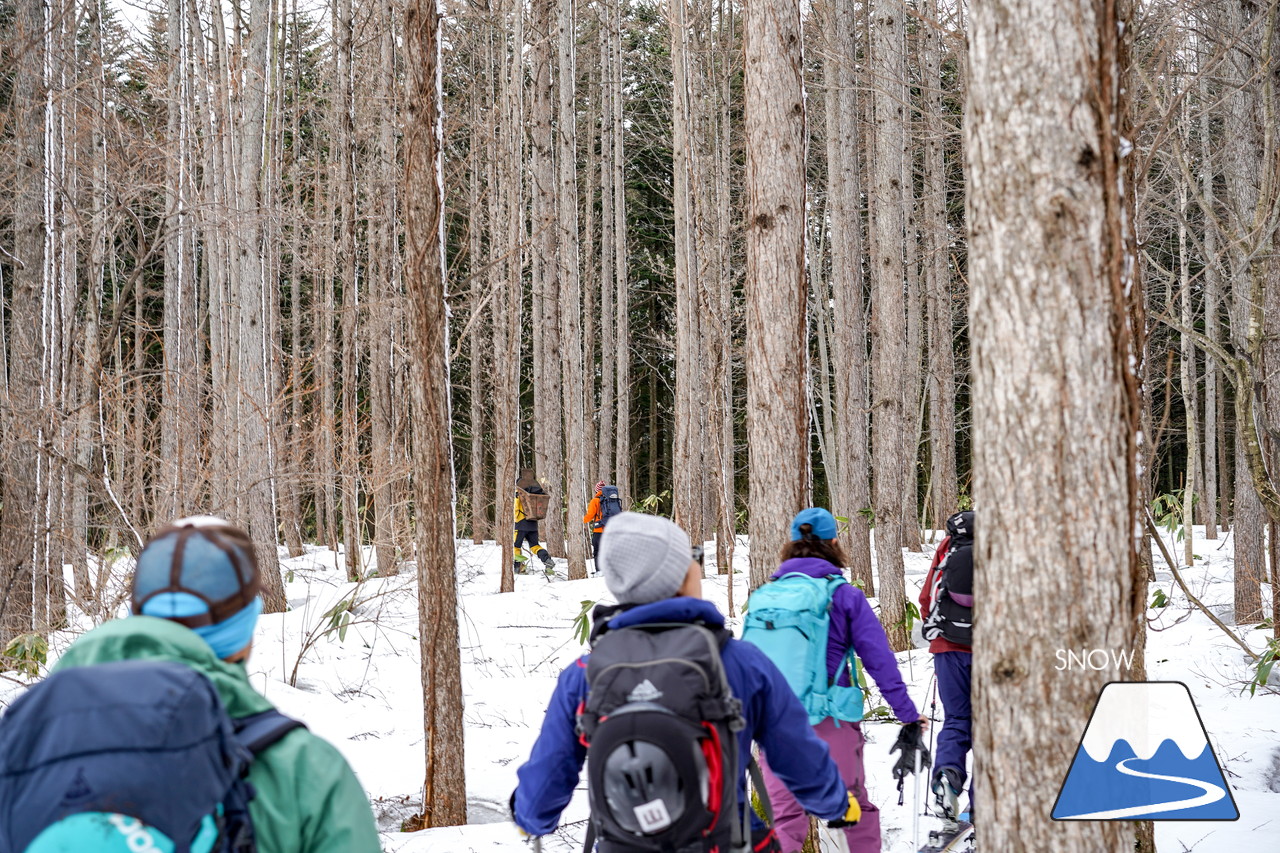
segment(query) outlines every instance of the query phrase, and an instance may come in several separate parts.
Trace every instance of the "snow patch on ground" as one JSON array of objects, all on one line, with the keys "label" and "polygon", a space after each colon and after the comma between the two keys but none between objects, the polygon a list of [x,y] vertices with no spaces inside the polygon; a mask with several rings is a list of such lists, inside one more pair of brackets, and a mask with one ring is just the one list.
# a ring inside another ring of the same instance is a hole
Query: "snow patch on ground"
[{"label": "snow patch on ground", "polygon": [[[466,767],[471,825],[404,834],[400,822],[420,809],[424,770],[421,689],[418,658],[416,583],[411,568],[397,576],[347,583],[342,554],[311,547],[303,557],[282,559],[290,611],[261,617],[249,670],[252,683],[286,713],[305,719],[312,730],[334,743],[351,763],[374,803],[387,853],[452,853],[528,850],[506,818],[517,767],[527,758],[559,671],[583,652],[572,627],[583,602],[610,599],[601,578],[564,581],[565,561],[557,560],[558,577],[517,576],[515,594],[499,595],[500,549],[491,542],[480,545],[460,541],[456,566],[460,585],[460,628],[466,731]],[[1230,853],[1257,848],[1257,839],[1280,834],[1280,695],[1241,696],[1241,683],[1252,673],[1243,654],[1200,613],[1189,609],[1157,556],[1157,586],[1170,596],[1170,606],[1153,612],[1147,652],[1148,678],[1187,683],[1243,816],[1237,823],[1158,823],[1157,837],[1161,850]],[[911,814],[899,806],[889,750],[898,729],[893,723],[868,723],[866,758],[870,796],[880,807],[886,853],[911,852]],[[1232,539],[1205,541],[1197,528],[1197,566],[1183,572],[1193,592],[1210,607],[1229,612],[1232,602]],[[561,829],[543,844],[548,853],[580,851],[588,813],[584,780],[562,819]],[[899,655],[900,665],[918,705],[924,707],[933,663],[923,647]],[[914,600],[928,567],[932,548],[906,554],[907,594]],[[739,608],[747,593],[747,549],[743,541],[735,553],[734,599]],[[704,595],[727,613],[728,576],[712,575],[704,582]],[[343,638],[328,630],[333,606],[351,599],[353,612]],[[82,617],[74,630],[51,637],[50,654],[53,659],[92,621]],[[11,700],[23,687],[0,679],[0,706]],[[1244,635],[1254,649],[1262,648],[1267,632],[1253,629]],[[707,543],[708,567],[715,565],[714,543]]]}]

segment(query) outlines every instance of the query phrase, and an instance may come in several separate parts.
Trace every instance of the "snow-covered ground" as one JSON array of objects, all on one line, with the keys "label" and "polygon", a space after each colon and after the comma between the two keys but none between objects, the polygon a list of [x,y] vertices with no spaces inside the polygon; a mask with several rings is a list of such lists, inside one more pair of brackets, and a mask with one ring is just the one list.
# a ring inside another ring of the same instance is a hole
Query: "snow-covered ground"
[{"label": "snow-covered ground", "polygon": [[[452,853],[527,850],[505,815],[517,768],[527,758],[558,672],[582,652],[572,625],[584,602],[609,598],[602,579],[571,582],[517,575],[515,594],[499,595],[500,553],[496,545],[459,542],[457,567],[461,596],[461,640],[466,711],[466,764],[470,825],[408,834],[399,832],[401,820],[420,810],[424,739],[418,660],[416,589],[412,574],[373,579],[358,586],[346,582],[341,556],[319,548],[300,558],[284,560],[290,612],[261,617],[249,669],[253,684],[285,712],[303,718],[313,731],[331,740],[351,762],[375,806],[387,853]],[[1236,823],[1157,823],[1157,838],[1161,851],[1225,853],[1259,849],[1257,839],[1280,837],[1280,694],[1241,695],[1241,684],[1252,674],[1242,654],[1202,613],[1192,612],[1157,556],[1157,583],[1172,603],[1154,612],[1147,653],[1149,679],[1184,681],[1190,688],[1242,815]],[[867,723],[868,789],[881,810],[886,853],[911,852],[911,814],[898,805],[888,749],[896,735],[896,724]],[[1230,622],[1232,540],[1203,541],[1197,528],[1197,566],[1183,572],[1194,593]],[[585,781],[564,815],[558,835],[546,841],[546,851],[580,851],[587,814]],[[899,655],[900,667],[919,705],[924,705],[932,671],[930,655],[923,648]],[[929,553],[906,554],[907,592],[914,599],[928,567]],[[355,602],[344,640],[327,631],[332,607],[353,594]],[[712,575],[704,583],[705,596],[727,611],[726,576]],[[734,596],[739,608],[746,596],[746,547],[737,548]],[[66,632],[51,640],[51,659],[74,637]],[[0,706],[22,688],[0,680]],[[1263,648],[1266,632],[1254,630],[1245,635],[1255,649]],[[708,566],[714,561],[714,545],[708,542]]]}]

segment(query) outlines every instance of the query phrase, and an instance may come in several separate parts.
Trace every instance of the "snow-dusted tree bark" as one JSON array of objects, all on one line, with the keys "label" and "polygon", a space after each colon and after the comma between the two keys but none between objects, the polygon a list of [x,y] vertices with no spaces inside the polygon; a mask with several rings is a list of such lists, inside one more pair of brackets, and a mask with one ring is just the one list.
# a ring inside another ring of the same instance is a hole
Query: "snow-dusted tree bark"
[{"label": "snow-dusted tree bark", "polygon": [[444,296],[443,207],[440,128],[441,75],[438,10],[433,0],[409,0],[405,8],[406,78],[403,199],[405,203],[406,281],[410,314],[410,342],[414,356],[413,393],[415,434],[413,479],[416,510],[419,620],[426,757],[422,827],[464,825],[467,818],[463,728],[463,711],[456,590],[453,499],[454,475],[451,458],[447,312]]},{"label": "snow-dusted tree bark", "polygon": [[901,650],[911,645],[905,614],[905,580],[902,547],[915,537],[915,507],[907,499],[916,492],[907,479],[914,476],[916,417],[912,400],[907,401],[907,373],[918,369],[918,354],[909,348],[903,251],[905,242],[907,189],[902,185],[908,151],[904,12],[897,0],[880,0],[871,12],[872,68],[874,97],[873,156],[869,197],[871,275],[872,463],[876,561],[879,579],[880,617],[893,648]]},{"label": "snow-dusted tree bark", "polygon": [[[975,1],[971,22],[971,81],[966,128],[974,394],[975,504],[979,513],[974,670],[976,780],[989,816],[978,825],[978,844],[987,849],[1052,849],[1069,853],[1132,848],[1133,828],[1120,822],[1051,822],[1054,799],[1099,690],[1107,680],[1142,676],[1129,671],[1065,672],[1046,665],[1059,647],[1132,649],[1142,626],[1145,585],[1138,556],[1140,503],[1137,476],[1138,382],[1133,370],[1141,351],[1140,292],[1133,275],[1132,229],[1122,145],[1126,119],[1121,74],[1125,59],[1121,33],[1130,32],[1125,3],[1077,1],[1047,4],[1032,0]],[[1070,531],[1053,549],[1044,548],[1044,530]],[[1063,577],[1071,578],[1072,595],[1062,596]]]},{"label": "snow-dusted tree bark", "polygon": [[751,0],[745,10],[745,66],[747,242],[746,296],[747,440],[749,449],[750,583],[752,589],[766,580],[787,537],[790,518],[804,505],[810,480],[806,386],[806,348],[797,343],[806,340],[805,207],[805,120],[801,16],[797,0]]}]

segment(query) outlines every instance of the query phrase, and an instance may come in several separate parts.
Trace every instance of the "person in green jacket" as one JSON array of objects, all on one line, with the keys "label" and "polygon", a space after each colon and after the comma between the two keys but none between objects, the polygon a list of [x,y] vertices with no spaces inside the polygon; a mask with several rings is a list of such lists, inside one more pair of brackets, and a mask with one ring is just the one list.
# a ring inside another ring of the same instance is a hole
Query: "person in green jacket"
[{"label": "person in green jacket", "polygon": [[[219,518],[199,517],[181,520],[152,537],[139,556],[133,582],[131,618],[111,621],[81,636],[61,657],[52,671],[124,660],[158,660],[179,662],[199,671],[213,683],[232,719],[271,710],[274,705],[251,687],[244,664],[252,648],[253,630],[262,607],[256,558],[248,535]],[[266,853],[379,853],[380,842],[368,797],[345,759],[332,744],[300,727],[265,749],[252,764],[248,778],[258,794],[249,804],[259,851]]]}]

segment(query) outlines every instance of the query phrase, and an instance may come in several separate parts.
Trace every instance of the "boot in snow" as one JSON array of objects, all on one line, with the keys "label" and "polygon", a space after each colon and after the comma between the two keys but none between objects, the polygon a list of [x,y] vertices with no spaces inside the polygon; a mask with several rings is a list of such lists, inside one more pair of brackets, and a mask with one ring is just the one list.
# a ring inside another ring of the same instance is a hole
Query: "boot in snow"
[{"label": "boot in snow", "polygon": [[937,807],[944,818],[944,826],[949,829],[958,821],[959,815],[958,800],[963,784],[958,771],[951,767],[940,768],[935,772],[931,786]]}]

